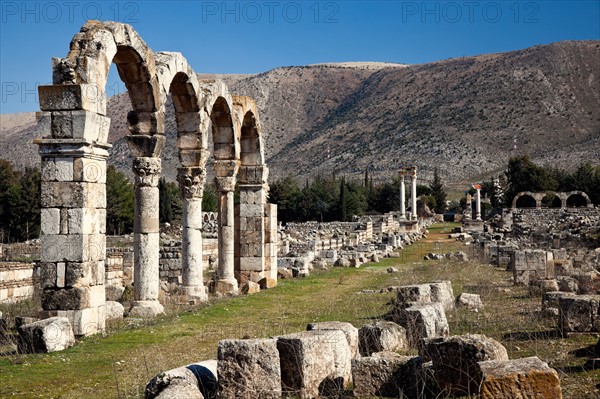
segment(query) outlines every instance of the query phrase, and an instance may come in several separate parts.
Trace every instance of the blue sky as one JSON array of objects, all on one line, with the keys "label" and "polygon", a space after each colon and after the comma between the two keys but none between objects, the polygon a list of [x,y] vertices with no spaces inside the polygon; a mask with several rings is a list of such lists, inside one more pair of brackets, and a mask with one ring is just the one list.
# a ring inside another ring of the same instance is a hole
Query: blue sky
[{"label": "blue sky", "polygon": [[[501,1],[474,0],[454,1],[222,1],[2,1],[0,20],[0,113],[28,112],[38,110],[35,85],[51,83],[51,58],[66,56],[71,38],[87,19],[116,20],[131,24],[154,51],[182,51],[196,72],[219,73],[260,73],[280,66],[301,65],[325,62],[358,61],[381,61],[413,64],[465,56],[514,50],[564,40],[600,40],[600,0],[580,1]],[[118,82],[118,75],[113,70],[107,93],[123,91],[124,85]]]}]

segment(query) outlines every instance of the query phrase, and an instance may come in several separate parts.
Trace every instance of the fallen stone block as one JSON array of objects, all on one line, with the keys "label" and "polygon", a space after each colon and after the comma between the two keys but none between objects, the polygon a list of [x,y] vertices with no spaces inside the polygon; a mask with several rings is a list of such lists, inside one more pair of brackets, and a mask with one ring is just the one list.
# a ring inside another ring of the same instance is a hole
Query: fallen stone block
[{"label": "fallen stone block", "polygon": [[75,344],[75,339],[71,323],[67,317],[52,317],[42,320],[36,321],[32,323],[21,325],[18,329],[20,340],[20,346],[26,353],[39,353],[60,351],[69,348]]},{"label": "fallen stone block", "polygon": [[508,360],[507,352],[504,346],[494,339],[478,334],[472,334],[432,340],[422,346],[423,358],[431,358],[436,380],[443,393],[451,395],[471,395],[477,393],[479,388],[478,371],[478,362],[488,360]]},{"label": "fallen stone block", "polygon": [[318,330],[339,330],[343,332],[345,336],[349,346],[352,359],[360,357],[359,348],[359,330],[350,323],[345,322],[333,321],[327,322],[311,323],[307,325],[307,331]]},{"label": "fallen stone block", "polygon": [[282,394],[281,387],[280,357],[276,339],[250,339],[248,340],[221,340],[218,345],[218,364],[219,398],[280,398]]},{"label": "fallen stone block", "polygon": [[426,284],[420,284],[418,285],[401,286],[397,288],[397,303],[402,305],[405,304],[409,305],[415,303],[431,303],[431,289],[430,285]]},{"label": "fallen stone block", "polygon": [[272,278],[266,277],[264,277],[258,281],[258,283],[260,287],[260,289],[268,289],[275,288],[277,285],[277,280]]},{"label": "fallen stone block", "polygon": [[537,357],[530,357],[521,359],[509,360],[492,360],[479,362],[478,365],[480,370],[478,380],[480,384],[479,394],[481,399],[502,399],[525,398],[548,399],[563,399],[560,384],[557,372]]},{"label": "fallen stone block", "polygon": [[378,352],[369,357],[364,357],[352,360],[353,388],[353,395],[360,398],[377,396],[417,398],[422,391],[423,378],[421,378],[421,371],[422,363],[419,357],[402,356],[392,352]]},{"label": "fallen stone block", "polygon": [[105,317],[107,320],[112,319],[116,319],[123,318],[124,314],[124,307],[121,303],[113,301],[107,301],[105,304]]},{"label": "fallen stone block", "polygon": [[558,324],[562,332],[581,332],[600,331],[600,295],[577,295],[575,296],[563,296],[559,298],[559,319]]},{"label": "fallen stone block", "polygon": [[252,281],[248,281],[244,283],[243,283],[241,287],[240,288],[240,292],[245,295],[249,295],[254,294],[260,292],[261,286],[257,283]]},{"label": "fallen stone block", "polygon": [[407,334],[406,329],[394,322],[390,321],[379,321],[374,324],[366,324],[358,330],[360,356],[369,356],[373,353],[387,351],[392,352],[408,348]]},{"label": "fallen stone block", "polygon": [[351,378],[351,357],[350,350],[343,332],[339,330],[315,330],[278,337],[276,346],[279,351],[281,370],[281,385],[283,393],[289,395],[295,395],[301,398],[315,398],[321,396],[339,396],[347,387]]},{"label": "fallen stone block", "polygon": [[430,294],[431,302],[440,302],[443,306],[445,311],[453,310],[455,307],[455,300],[451,282],[452,281],[447,280],[441,281],[429,283],[430,289]]},{"label": "fallen stone block", "polygon": [[218,394],[217,371],[217,360],[210,360],[201,362],[163,372],[154,377],[146,386],[144,399],[216,399]]},{"label": "fallen stone block", "polygon": [[473,311],[478,312],[482,307],[483,309],[483,304],[480,298],[480,295],[476,294],[465,293],[461,293],[457,299],[457,304],[462,307],[465,307]]},{"label": "fallen stone block", "polygon": [[410,347],[416,347],[421,338],[441,337],[449,335],[449,327],[443,306],[438,302],[426,304],[417,304],[402,310],[394,313],[393,320],[404,327],[407,332],[408,342]]}]

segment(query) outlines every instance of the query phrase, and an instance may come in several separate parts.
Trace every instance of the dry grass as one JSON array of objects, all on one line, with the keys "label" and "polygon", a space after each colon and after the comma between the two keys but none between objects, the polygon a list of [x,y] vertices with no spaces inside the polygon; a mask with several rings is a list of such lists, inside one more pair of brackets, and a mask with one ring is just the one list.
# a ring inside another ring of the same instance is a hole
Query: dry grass
[{"label": "dry grass", "polygon": [[[349,321],[358,326],[379,318],[387,311],[392,294],[358,294],[363,289],[378,289],[394,285],[422,283],[438,279],[452,280],[455,296],[463,292],[479,293],[486,307],[477,313],[460,309],[448,314],[451,334],[482,333],[501,341],[507,348],[511,359],[536,355],[559,371],[565,398],[598,398],[599,392],[594,385],[600,381],[600,370],[584,372],[578,368],[586,361],[569,352],[594,344],[599,337],[591,335],[579,335],[560,339],[555,333],[555,320],[542,317],[539,312],[540,298],[528,296],[527,289],[512,286],[510,273],[491,266],[470,262],[421,261],[427,252],[447,252],[462,249],[472,256],[473,250],[455,241],[445,239],[443,231],[452,225],[439,225],[432,229],[427,239],[404,250],[400,258],[386,258],[379,263],[366,265],[358,269],[335,268],[327,272],[314,273],[309,278],[280,281],[279,287],[251,296],[219,300],[200,307],[191,307],[173,302],[167,305],[170,314],[154,321],[126,320],[110,324],[106,336],[85,337],[76,347],[63,352],[50,354],[9,356],[0,359],[0,397],[39,398],[140,398],[148,380],[161,371],[201,360],[216,358],[217,341],[226,338],[262,337],[304,330],[308,322],[332,320]],[[390,266],[397,267],[398,273],[388,274],[385,269]]]}]

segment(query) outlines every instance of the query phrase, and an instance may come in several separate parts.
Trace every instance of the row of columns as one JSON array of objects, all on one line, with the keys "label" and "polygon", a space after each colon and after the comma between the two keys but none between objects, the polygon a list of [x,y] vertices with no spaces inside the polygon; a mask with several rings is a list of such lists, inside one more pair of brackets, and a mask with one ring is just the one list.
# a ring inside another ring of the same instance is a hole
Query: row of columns
[{"label": "row of columns", "polygon": [[415,220],[417,219],[417,182],[416,167],[412,167],[408,168],[401,169],[399,173],[400,183],[400,212],[401,210],[400,220],[403,221],[407,220],[406,209],[405,205],[406,201],[405,194],[405,187],[404,176],[410,176],[411,180],[411,208],[410,219]]}]

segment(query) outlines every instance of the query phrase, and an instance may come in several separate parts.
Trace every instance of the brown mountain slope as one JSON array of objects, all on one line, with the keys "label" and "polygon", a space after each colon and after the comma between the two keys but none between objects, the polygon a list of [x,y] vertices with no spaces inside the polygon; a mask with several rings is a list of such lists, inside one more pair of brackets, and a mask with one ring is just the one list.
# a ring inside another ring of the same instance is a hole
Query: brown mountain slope
[{"label": "brown mountain slope", "polygon": [[[272,168],[281,173],[310,174],[316,171],[314,161],[318,162],[320,170],[336,170],[346,173],[361,173],[371,163],[375,170],[392,173],[402,164],[415,164],[422,170],[429,172],[437,165],[449,182],[472,179],[488,171],[503,167],[509,157],[519,153],[528,153],[534,159],[553,163],[560,168],[568,168],[584,159],[600,163],[600,42],[564,42],[514,52],[450,60],[400,69],[382,70],[372,75],[333,112],[314,128],[304,132],[269,160]],[[513,149],[513,138],[517,139],[517,153]]]},{"label": "brown mountain slope", "polygon": [[[518,51],[449,60],[419,65],[348,63],[279,68],[257,75],[222,75],[232,93],[253,96],[257,100],[266,141],[266,155],[273,175],[280,176],[290,173],[301,178],[331,172],[360,175],[369,164],[377,177],[386,179],[402,165],[416,164],[422,172],[421,177],[428,178],[435,165],[439,167],[447,183],[461,187],[467,182],[503,167],[510,156],[527,152],[535,160],[565,168],[576,166],[583,159],[600,164],[600,41],[570,41],[538,46]],[[31,114],[22,114],[24,123],[8,122],[4,114],[0,120],[0,156],[15,161],[19,165],[36,164],[40,160],[31,141],[35,135]],[[112,121],[110,140],[114,144],[109,161],[129,174],[131,162],[123,136],[127,133],[125,119],[130,107],[125,93],[110,99],[108,110]],[[175,177],[177,162],[175,121],[169,104],[166,127],[167,143],[163,158],[163,172],[170,180]],[[516,138],[517,152],[512,148]]]}]

